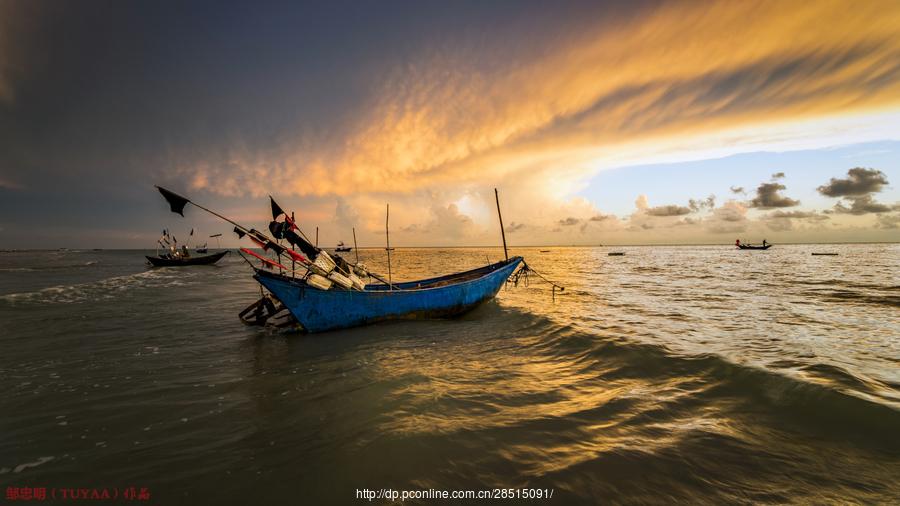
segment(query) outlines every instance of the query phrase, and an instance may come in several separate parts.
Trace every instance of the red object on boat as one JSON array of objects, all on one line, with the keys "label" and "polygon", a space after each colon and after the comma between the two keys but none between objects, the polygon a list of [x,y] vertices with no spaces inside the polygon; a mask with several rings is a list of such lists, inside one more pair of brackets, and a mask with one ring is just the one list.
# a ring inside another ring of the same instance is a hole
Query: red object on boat
[{"label": "red object on boat", "polygon": [[292,250],[288,249],[284,250],[288,255],[292,257],[292,259],[296,261],[301,262],[309,263],[309,261],[302,255]]},{"label": "red object on boat", "polygon": [[279,263],[266,258],[246,248],[241,248],[241,251],[257,258],[267,265],[273,267],[277,267],[283,270],[290,270],[284,266]]}]

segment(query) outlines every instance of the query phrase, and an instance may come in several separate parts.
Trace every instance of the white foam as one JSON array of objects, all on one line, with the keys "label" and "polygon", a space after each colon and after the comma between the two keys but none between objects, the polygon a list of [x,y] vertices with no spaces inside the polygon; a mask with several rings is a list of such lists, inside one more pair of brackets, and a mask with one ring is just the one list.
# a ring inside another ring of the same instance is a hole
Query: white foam
[{"label": "white foam", "polygon": [[13,472],[18,473],[28,468],[37,467],[47,462],[54,460],[55,457],[51,456],[41,457],[36,461],[27,463],[20,464],[16,466]]}]

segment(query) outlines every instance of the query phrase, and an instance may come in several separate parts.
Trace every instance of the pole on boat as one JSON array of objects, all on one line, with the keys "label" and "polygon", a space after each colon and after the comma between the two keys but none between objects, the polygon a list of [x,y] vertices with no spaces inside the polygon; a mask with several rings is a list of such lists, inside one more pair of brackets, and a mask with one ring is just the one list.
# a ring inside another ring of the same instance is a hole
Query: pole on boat
[{"label": "pole on boat", "polygon": [[317,248],[318,248],[319,232],[319,228],[317,225],[316,229],[315,246]]},{"label": "pole on boat", "polygon": [[353,227],[352,230],[353,233],[354,249],[356,261],[357,265],[359,262],[358,249],[356,236],[355,231],[355,227]]},{"label": "pole on boat", "polygon": [[503,224],[501,211],[500,208],[498,191],[495,187],[495,197],[500,225],[503,243],[504,253],[505,259],[508,263],[509,258],[508,257],[507,245],[505,236],[505,232]]},{"label": "pole on boat", "polygon": [[393,289],[392,279],[391,260],[391,250],[389,238],[389,202],[386,207],[386,241],[387,247],[386,247],[388,263],[388,278],[389,290],[392,291]]},{"label": "pole on boat", "polygon": [[[295,270],[296,272],[296,260],[295,260],[292,255],[291,277],[294,278],[296,277]],[[292,223],[296,223],[295,218],[294,211],[292,211],[291,214],[291,221]],[[293,250],[293,246],[291,243],[291,247]]]}]

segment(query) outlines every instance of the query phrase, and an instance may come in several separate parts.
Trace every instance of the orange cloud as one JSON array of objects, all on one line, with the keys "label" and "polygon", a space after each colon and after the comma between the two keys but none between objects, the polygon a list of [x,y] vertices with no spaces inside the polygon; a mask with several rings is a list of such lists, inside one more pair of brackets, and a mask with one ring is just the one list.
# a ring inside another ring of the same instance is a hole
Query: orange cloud
[{"label": "orange cloud", "polygon": [[263,194],[274,185],[297,195],[349,195],[364,192],[408,192],[440,185],[495,181],[535,170],[549,172],[556,181],[576,180],[597,167],[583,164],[623,144],[716,132],[747,125],[772,123],[878,108],[900,102],[900,4],[893,2],[727,2],[666,5],[611,27],[607,24],[558,41],[548,41],[548,53],[536,59],[518,60],[514,48],[506,48],[510,61],[488,71],[470,63],[478,54],[455,54],[452,49],[427,51],[421,59],[406,63],[381,77],[376,100],[359,112],[349,135],[321,144],[304,134],[267,153],[234,147],[226,153],[181,163],[180,170],[193,176],[194,186],[228,194]]}]

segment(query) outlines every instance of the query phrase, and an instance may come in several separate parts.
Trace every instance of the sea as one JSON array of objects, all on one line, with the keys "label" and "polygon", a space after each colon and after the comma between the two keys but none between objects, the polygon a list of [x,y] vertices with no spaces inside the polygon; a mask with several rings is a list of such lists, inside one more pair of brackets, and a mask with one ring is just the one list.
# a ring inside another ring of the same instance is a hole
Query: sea
[{"label": "sea", "polygon": [[[243,325],[236,314],[261,296],[249,265],[234,251],[214,267],[150,268],[139,250],[8,251],[0,253],[0,483],[7,499],[40,493],[65,503],[74,495],[131,504],[449,504],[498,502],[512,504],[899,504],[900,488],[900,244],[776,245],[767,251],[739,251],[730,246],[676,246],[511,248],[536,272],[566,289],[559,291],[535,274],[504,286],[495,299],[456,319],[394,322],[311,335]],[[391,253],[391,278],[409,280],[465,270],[504,258],[500,248],[397,249]],[[358,257],[374,271],[388,274],[385,250],[362,249]]]}]

